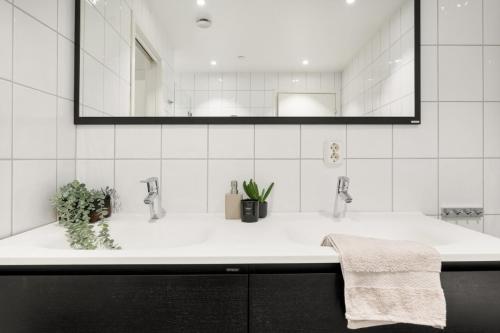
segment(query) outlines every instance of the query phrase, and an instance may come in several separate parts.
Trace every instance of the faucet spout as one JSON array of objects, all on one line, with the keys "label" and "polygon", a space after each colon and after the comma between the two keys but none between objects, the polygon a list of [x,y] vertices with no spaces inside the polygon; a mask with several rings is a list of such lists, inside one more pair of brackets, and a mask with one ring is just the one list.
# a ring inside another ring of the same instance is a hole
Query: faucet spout
[{"label": "faucet spout", "polygon": [[348,204],[352,203],[353,199],[349,192],[348,193],[350,181],[349,177],[342,176],[338,178],[336,195],[335,199],[334,208],[334,218],[344,218],[346,214]]},{"label": "faucet spout", "polygon": [[148,193],[145,199],[144,198],[144,203],[149,206],[150,214],[150,222],[152,222],[162,218],[165,214],[165,210],[162,208],[161,201],[159,182],[157,177],[152,177],[140,182],[147,184],[147,189]]}]

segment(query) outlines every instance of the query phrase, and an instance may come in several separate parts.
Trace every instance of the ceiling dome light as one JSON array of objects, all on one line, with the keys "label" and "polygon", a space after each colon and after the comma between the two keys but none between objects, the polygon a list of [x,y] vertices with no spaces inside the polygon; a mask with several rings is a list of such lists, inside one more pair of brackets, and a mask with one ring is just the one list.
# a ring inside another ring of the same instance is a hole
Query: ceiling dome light
[{"label": "ceiling dome light", "polygon": [[200,7],[204,7],[206,4],[206,0],[197,0],[197,5]]},{"label": "ceiling dome light", "polygon": [[214,60],[213,59],[210,63],[211,66],[216,66],[217,64],[218,63]]},{"label": "ceiling dome light", "polygon": [[349,6],[350,5],[354,4],[356,0],[346,0],[346,2]]},{"label": "ceiling dome light", "polygon": [[209,18],[201,17],[196,20],[196,24],[199,28],[206,29],[212,26],[212,22]]},{"label": "ceiling dome light", "polygon": [[308,59],[304,59],[302,62],[302,65],[306,66],[309,65],[309,60]]}]

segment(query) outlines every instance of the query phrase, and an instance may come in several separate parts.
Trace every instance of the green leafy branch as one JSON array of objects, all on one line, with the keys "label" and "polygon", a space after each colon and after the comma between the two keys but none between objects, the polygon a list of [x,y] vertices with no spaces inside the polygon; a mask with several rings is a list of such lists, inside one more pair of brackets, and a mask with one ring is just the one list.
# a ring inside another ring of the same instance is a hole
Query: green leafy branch
[{"label": "green leafy branch", "polygon": [[[111,239],[109,231],[109,224],[103,219],[104,209],[104,200],[105,194],[101,191],[91,190],[87,189],[86,185],[76,180],[60,188],[52,199],[52,203],[56,209],[60,224],[66,228],[66,234],[71,247],[75,249],[81,249],[90,250],[97,249],[100,245],[106,248],[113,249],[121,248]],[[96,236],[91,220],[97,220],[100,230]]]}]

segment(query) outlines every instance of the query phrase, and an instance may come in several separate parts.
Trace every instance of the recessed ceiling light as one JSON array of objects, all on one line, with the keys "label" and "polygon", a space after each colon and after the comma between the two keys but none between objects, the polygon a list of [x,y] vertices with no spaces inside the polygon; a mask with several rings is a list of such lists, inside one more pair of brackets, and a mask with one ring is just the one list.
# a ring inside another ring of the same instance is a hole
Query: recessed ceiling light
[{"label": "recessed ceiling light", "polygon": [[197,5],[200,7],[202,7],[206,5],[206,0],[197,0]]},{"label": "recessed ceiling light", "polygon": [[302,65],[306,66],[309,65],[309,60],[308,59],[304,59],[303,61],[302,59]]},{"label": "recessed ceiling light", "polygon": [[216,66],[217,64],[218,63],[214,60],[213,59],[210,63],[211,66]]},{"label": "recessed ceiling light", "polygon": [[346,3],[350,5],[354,4],[356,0],[346,0]]}]

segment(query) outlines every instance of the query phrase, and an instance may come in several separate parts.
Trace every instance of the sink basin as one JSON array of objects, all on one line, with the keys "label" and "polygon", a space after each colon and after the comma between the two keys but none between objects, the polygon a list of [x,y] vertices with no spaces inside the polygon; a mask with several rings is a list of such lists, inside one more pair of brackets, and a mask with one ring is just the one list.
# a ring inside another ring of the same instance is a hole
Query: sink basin
[{"label": "sink basin", "polygon": [[437,223],[429,223],[420,221],[419,224],[405,222],[401,220],[379,219],[372,217],[363,216],[363,218],[346,218],[340,221],[313,221],[307,228],[293,223],[286,228],[286,234],[289,240],[303,245],[314,246],[319,246],[323,237],[331,233],[347,234],[364,237],[368,237],[393,240],[405,240],[418,242],[432,246],[438,246],[447,245],[455,242],[454,237],[443,233],[438,230],[442,225]]},{"label": "sink basin", "polygon": [[[125,250],[137,250],[164,249],[184,247],[200,244],[206,241],[210,236],[214,229],[209,223],[202,223],[203,219],[190,219],[186,218],[173,221],[164,219],[151,223],[142,218],[138,219],[128,217],[115,219],[110,224],[110,232],[113,239]],[[65,238],[64,229],[58,225],[54,225],[55,228],[59,229],[57,233],[52,233],[50,238],[46,240],[45,247],[52,249],[71,249]]]}]

